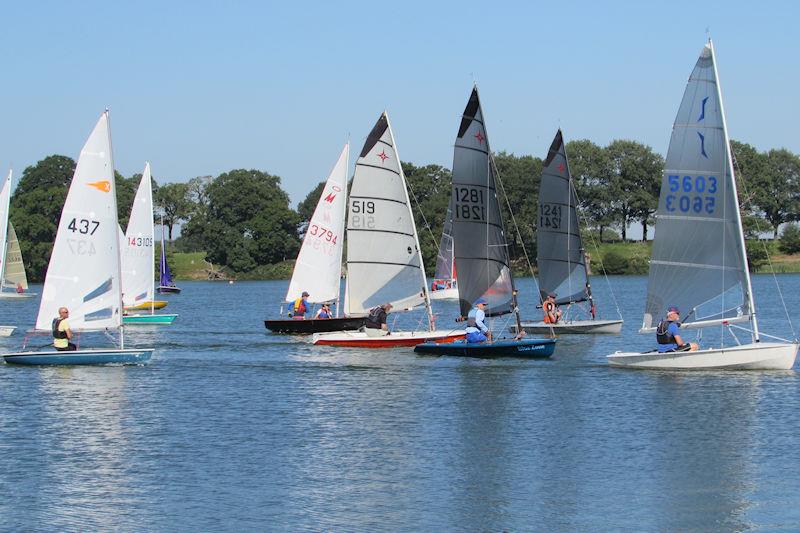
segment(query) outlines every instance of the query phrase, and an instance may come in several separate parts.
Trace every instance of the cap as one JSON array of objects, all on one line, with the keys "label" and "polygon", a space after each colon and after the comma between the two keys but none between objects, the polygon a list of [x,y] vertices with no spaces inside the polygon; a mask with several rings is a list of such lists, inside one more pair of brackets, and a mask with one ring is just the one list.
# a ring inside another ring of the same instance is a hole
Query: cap
[{"label": "cap", "polygon": [[674,312],[678,314],[680,314],[678,307],[673,305],[668,307],[668,312]]},{"label": "cap", "polygon": [[305,291],[303,291],[301,296],[309,296],[309,293]]},{"label": "cap", "polygon": [[483,305],[487,305],[488,303],[488,302],[485,298],[479,297],[474,303],[475,306],[483,304]]},{"label": "cap", "polygon": [[547,297],[556,298],[557,294],[554,292],[550,292]]}]

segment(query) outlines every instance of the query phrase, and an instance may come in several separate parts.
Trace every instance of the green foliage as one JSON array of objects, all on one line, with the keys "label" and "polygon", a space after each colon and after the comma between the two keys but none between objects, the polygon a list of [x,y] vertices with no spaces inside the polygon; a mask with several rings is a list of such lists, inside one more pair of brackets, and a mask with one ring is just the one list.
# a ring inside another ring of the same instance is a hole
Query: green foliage
[{"label": "green foliage", "polygon": [[52,155],[25,169],[11,200],[10,218],[16,230],[25,264],[27,277],[30,281],[37,282],[43,281],[49,260],[61,212],[75,167],[75,162],[67,156]]},{"label": "green foliage", "polygon": [[649,258],[650,254],[648,246],[631,244],[622,244],[609,248],[601,249],[599,254],[602,258],[602,261],[596,259],[595,254],[591,254],[591,264],[592,272],[604,273],[609,275],[632,274],[647,274],[649,267]]},{"label": "green foliage", "polygon": [[407,162],[402,162],[403,172],[406,178],[413,212],[418,230],[418,236],[427,275],[432,276],[435,270],[437,255],[443,227],[449,202],[452,176],[450,170],[438,165],[430,165],[423,167],[417,167]]},{"label": "green foliage", "polygon": [[501,152],[493,157],[498,177],[498,188],[497,195],[506,229],[506,237],[510,248],[509,252],[512,259],[524,256],[523,245],[532,262],[536,255],[536,223],[538,219],[538,197],[540,178],[542,171],[542,160],[532,156],[517,156],[505,152]]},{"label": "green foliage", "polygon": [[163,216],[164,225],[168,228],[168,238],[172,241],[173,227],[179,222],[187,219],[193,211],[193,204],[190,199],[189,195],[190,191],[189,184],[185,183],[167,183],[159,188],[154,194],[154,201],[158,209]]},{"label": "green foliage", "polygon": [[780,239],[779,248],[780,251],[787,254],[795,254],[800,252],[800,228],[793,224],[785,227]]},{"label": "green foliage", "polygon": [[301,226],[306,227],[312,216],[325,186],[326,181],[321,181],[306,197],[298,206],[297,212],[301,221]]},{"label": "green foliage", "polygon": [[568,142],[565,147],[571,173],[573,177],[579,204],[579,215],[583,223],[587,224],[598,231],[598,238],[600,242],[604,242],[605,230],[615,222],[612,204],[613,199],[611,162],[607,152],[601,147],[588,140],[577,140]]},{"label": "green foliage", "polygon": [[750,272],[755,272],[767,263],[769,259],[768,253],[765,245],[763,242],[756,239],[746,240],[746,254]]}]

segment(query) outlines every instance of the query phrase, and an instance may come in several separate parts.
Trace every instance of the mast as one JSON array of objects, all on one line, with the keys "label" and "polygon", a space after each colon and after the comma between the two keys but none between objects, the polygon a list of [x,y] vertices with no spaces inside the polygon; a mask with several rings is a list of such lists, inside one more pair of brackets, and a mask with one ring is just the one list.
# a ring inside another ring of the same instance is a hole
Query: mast
[{"label": "mast", "polygon": [[734,194],[735,210],[734,216],[738,232],[738,238],[743,259],[745,275],[747,296],[750,318],[753,327],[752,338],[754,342],[760,342],[757,320],[749,267],[746,256],[746,246],[742,224],[738,197],[738,193],[734,171],[726,118],[721,90],[721,85],[718,73],[715,53],[712,40],[709,38],[709,44],[716,83],[716,89],[720,108],[728,169],[730,170],[731,180],[731,185]]},{"label": "mast", "polygon": [[[350,140],[348,134],[347,146],[348,146],[346,158],[345,173],[345,179],[343,185],[343,191],[344,199],[342,203],[342,220],[345,220],[348,203],[347,196],[348,192],[347,175],[349,172],[349,148]],[[341,294],[341,290],[337,290],[336,307],[336,318],[339,318],[341,299],[340,301]],[[341,286],[341,269],[342,253],[344,249],[343,245],[339,257],[339,286]],[[343,231],[341,237],[344,240],[347,231]]]},{"label": "mast", "polygon": [[[151,231],[150,237],[151,241],[150,280],[150,284],[152,289],[151,306],[151,315],[154,315],[154,304],[156,291],[155,290],[155,270],[153,253],[154,249],[154,236]],[[152,187],[150,173],[150,165],[149,161],[146,161],[146,171],[148,178],[147,188],[148,194],[148,204],[150,207],[150,222],[149,227],[153,228],[152,221],[153,200],[152,195]]]},{"label": "mast", "polygon": [[[107,126],[106,130],[108,139],[110,168],[111,179],[114,184],[111,192],[114,218],[116,223],[115,226],[119,228],[118,219],[118,211],[116,195],[117,193],[115,175],[115,168],[113,156],[113,148],[111,135],[110,118],[108,107],[105,111]],[[123,312],[124,306],[122,299],[122,283],[121,252],[119,244],[119,238],[115,239],[117,250],[116,256],[117,256],[116,266],[118,310],[120,316]],[[124,330],[122,318],[123,317],[119,316],[120,349],[124,349]]]}]

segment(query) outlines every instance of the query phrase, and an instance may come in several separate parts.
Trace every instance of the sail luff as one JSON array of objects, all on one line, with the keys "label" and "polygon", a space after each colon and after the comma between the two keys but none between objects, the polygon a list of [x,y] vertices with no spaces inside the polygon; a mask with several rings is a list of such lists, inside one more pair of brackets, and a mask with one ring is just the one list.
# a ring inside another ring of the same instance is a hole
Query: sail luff
[{"label": "sail luff", "polygon": [[0,216],[0,248],[2,256],[2,260],[0,263],[0,291],[2,291],[2,285],[5,279],[5,275],[8,241],[8,234],[11,187],[12,171],[10,168],[9,172],[0,192],[0,210],[2,210]]},{"label": "sail luff", "polygon": [[[709,38],[709,44],[716,83],[716,89],[719,103],[728,169],[731,178],[730,183],[733,190],[733,194],[735,209],[734,219],[738,230],[739,243],[742,251],[746,251],[746,244],[742,225],[740,207],[738,199],[738,191],[734,169],[730,142],[725,111],[713,42]],[[759,335],[754,298],[746,253],[742,255],[744,262],[743,266],[750,320],[752,324],[752,337],[754,342],[759,342]]]}]

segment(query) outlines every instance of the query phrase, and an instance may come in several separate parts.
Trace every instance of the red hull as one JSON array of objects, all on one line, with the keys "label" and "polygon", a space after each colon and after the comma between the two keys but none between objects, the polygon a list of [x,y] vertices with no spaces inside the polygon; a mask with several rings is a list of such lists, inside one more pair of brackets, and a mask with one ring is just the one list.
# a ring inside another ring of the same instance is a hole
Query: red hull
[{"label": "red hull", "polygon": [[391,335],[383,337],[374,337],[362,339],[334,340],[328,340],[320,339],[315,345],[326,345],[348,347],[377,348],[406,347],[412,347],[426,342],[441,343],[449,343],[464,338],[464,332],[440,337],[430,338],[415,337],[409,338],[401,338],[393,339]]}]

